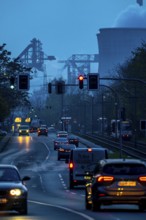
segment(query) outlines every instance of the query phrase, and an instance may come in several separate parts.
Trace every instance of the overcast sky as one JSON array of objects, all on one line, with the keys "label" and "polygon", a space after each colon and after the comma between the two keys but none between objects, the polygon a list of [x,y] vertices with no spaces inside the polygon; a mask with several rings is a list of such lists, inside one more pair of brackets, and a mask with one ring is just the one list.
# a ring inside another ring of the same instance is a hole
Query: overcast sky
[{"label": "overcast sky", "polygon": [[[138,26],[146,27],[146,19],[144,19],[146,7],[146,1],[143,6],[139,6],[136,2],[136,0],[0,0],[0,44],[7,43],[6,49],[12,52],[12,57],[17,57],[28,45],[33,38],[39,39],[42,43],[45,54],[49,55],[53,55],[58,59],[67,59],[73,54],[93,54],[98,53],[98,47],[96,34],[97,34],[100,28],[107,28],[115,26]],[[138,22],[134,21],[135,17]]]}]

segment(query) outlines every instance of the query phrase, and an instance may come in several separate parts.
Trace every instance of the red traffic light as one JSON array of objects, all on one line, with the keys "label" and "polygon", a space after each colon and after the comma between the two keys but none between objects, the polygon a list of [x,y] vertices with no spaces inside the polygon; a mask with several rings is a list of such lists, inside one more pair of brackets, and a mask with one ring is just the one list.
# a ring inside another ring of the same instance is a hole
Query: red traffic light
[{"label": "red traffic light", "polygon": [[83,86],[84,76],[83,75],[79,75],[78,77],[79,83],[79,88],[82,89],[83,89],[84,84]]},{"label": "red traffic light", "polygon": [[82,81],[84,80],[84,76],[83,75],[79,75],[78,78],[81,82]]}]

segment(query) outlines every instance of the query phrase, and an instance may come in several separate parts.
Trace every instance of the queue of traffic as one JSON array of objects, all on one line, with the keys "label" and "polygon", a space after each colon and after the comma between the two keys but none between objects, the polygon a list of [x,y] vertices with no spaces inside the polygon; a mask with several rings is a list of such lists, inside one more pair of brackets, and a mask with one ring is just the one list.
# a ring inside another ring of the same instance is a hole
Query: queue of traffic
[{"label": "queue of traffic", "polygon": [[[123,204],[134,204],[138,206],[140,211],[146,210],[146,163],[138,159],[120,158],[116,159],[112,159],[108,158],[108,150],[99,146],[95,147],[91,147],[89,146],[84,148],[79,146],[75,146],[71,148],[71,144],[67,143],[64,143],[60,141],[57,147],[58,155],[61,153],[67,155],[64,157],[68,163],[69,188],[72,189],[78,186],[85,186],[85,208],[89,210],[96,211],[100,211],[102,205]],[[62,139],[67,138],[68,133],[64,133]],[[63,147],[66,145],[68,148]],[[54,140],[54,145],[56,144]]]},{"label": "queue of traffic", "polygon": [[[109,152],[107,149],[97,146],[90,146],[93,144],[83,147],[80,143],[80,139],[75,136],[69,134],[65,131],[56,132],[56,137],[54,141],[54,150],[57,154],[57,159],[61,164],[64,160],[68,166],[68,177],[69,183],[68,188],[71,190],[78,189],[82,186],[85,190],[85,209],[95,211],[100,211],[103,205],[133,204],[138,206],[140,211],[146,211],[146,163],[138,159],[121,158],[113,159],[109,158]],[[22,215],[27,215],[27,196],[28,190],[23,183],[31,178],[27,176],[21,179],[18,169],[14,166],[8,165],[0,165],[0,210],[16,210]],[[27,128],[22,126],[18,134],[27,135]],[[3,177],[8,172],[7,176]]]}]

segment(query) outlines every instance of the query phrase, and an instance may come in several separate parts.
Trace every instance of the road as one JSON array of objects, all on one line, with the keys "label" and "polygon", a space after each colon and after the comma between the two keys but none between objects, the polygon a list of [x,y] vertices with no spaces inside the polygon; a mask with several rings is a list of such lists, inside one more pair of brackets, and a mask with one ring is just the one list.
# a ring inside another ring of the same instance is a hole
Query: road
[{"label": "road", "polygon": [[105,207],[103,206],[100,212],[93,212],[89,210],[85,210],[84,201],[84,187],[78,187],[72,190],[69,189],[68,185],[68,165],[63,161],[57,161],[57,153],[58,152],[54,151],[53,141],[56,135],[52,133],[47,137],[43,136],[37,137],[37,134],[32,134],[28,137],[19,137],[18,135],[12,136],[11,140],[3,152],[0,153],[0,163],[6,163],[13,164],[17,166],[22,176],[29,175],[32,179],[27,183],[28,191],[29,191],[28,198],[28,215],[20,217],[18,213],[10,212],[8,213],[0,212],[0,216],[1,220],[26,220],[24,219],[33,220],[58,220],[62,219],[79,220],[124,220],[128,219],[137,220],[146,220],[146,212],[139,212],[138,207],[130,205],[112,206]]}]

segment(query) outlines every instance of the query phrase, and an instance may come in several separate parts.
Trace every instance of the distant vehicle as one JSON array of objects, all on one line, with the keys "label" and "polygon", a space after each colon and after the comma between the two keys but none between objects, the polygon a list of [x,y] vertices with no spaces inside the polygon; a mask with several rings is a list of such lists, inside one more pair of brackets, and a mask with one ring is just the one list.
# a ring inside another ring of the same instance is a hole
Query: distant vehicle
[{"label": "distant vehicle", "polygon": [[38,132],[37,130],[38,136],[43,135],[47,136],[48,134],[48,128],[44,127],[46,126],[42,127],[42,125],[39,129],[38,127]]},{"label": "distant vehicle", "polygon": [[121,134],[122,139],[125,140],[130,140],[132,137],[132,128],[131,121],[128,120],[124,121],[117,120],[113,119],[112,121],[111,119],[111,136],[115,139],[119,139]]},{"label": "distant vehicle", "polygon": [[91,178],[87,181],[85,191],[85,199],[86,209],[91,209],[94,211],[100,211],[101,205],[124,204],[133,204],[139,206],[140,211],[146,210],[146,164],[140,160],[136,159],[108,159],[106,160],[102,160],[98,162],[93,173]]},{"label": "distant vehicle", "polygon": [[69,142],[67,138],[61,137],[57,137],[54,141],[54,150],[58,150],[59,146],[62,145],[69,144]]},{"label": "distant vehicle", "polygon": [[30,133],[34,133],[38,131],[38,128],[36,127],[30,127],[29,131]]},{"label": "distant vehicle", "polygon": [[27,125],[20,125],[19,130],[18,128],[19,136],[24,135],[28,135],[29,137],[29,126]]},{"label": "distant vehicle", "polygon": [[43,124],[39,127],[48,129],[48,126],[44,124]]},{"label": "distant vehicle", "polygon": [[64,138],[68,137],[68,132],[64,131],[61,131],[57,132],[57,137],[64,137]]},{"label": "distant vehicle", "polygon": [[28,210],[27,209],[27,197],[28,191],[25,185],[24,186],[24,181],[26,181],[30,179],[30,177],[26,176],[22,179],[21,180],[20,175],[18,170],[15,166],[11,165],[0,165],[0,211],[16,211],[20,213],[22,215],[26,215]]},{"label": "distant vehicle", "polygon": [[57,130],[53,127],[48,127],[48,132],[51,133],[55,133],[56,131]]},{"label": "distant vehicle", "polygon": [[69,165],[69,185],[70,189],[75,188],[73,187],[79,185],[83,185],[87,182],[86,181],[84,177],[86,173],[86,172],[90,172],[94,170],[95,166],[99,160],[103,159],[108,158],[108,153],[106,149],[96,147],[98,148],[77,148],[71,151]]},{"label": "distant vehicle", "polygon": [[70,144],[75,144],[76,146],[77,148],[79,144],[79,138],[73,135],[69,135],[68,138]]},{"label": "distant vehicle", "polygon": [[66,159],[66,160],[70,158],[70,156],[71,150],[76,149],[76,145],[72,144],[67,144],[63,145],[64,144],[58,146],[58,160],[62,159]]}]

